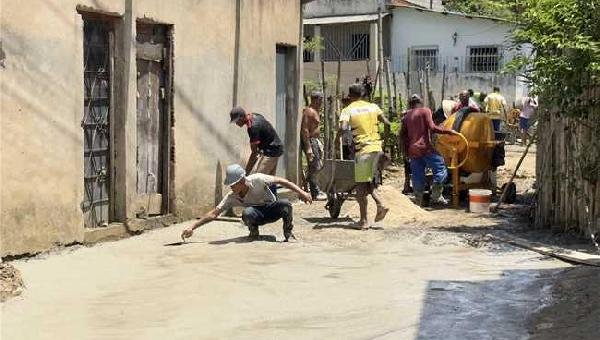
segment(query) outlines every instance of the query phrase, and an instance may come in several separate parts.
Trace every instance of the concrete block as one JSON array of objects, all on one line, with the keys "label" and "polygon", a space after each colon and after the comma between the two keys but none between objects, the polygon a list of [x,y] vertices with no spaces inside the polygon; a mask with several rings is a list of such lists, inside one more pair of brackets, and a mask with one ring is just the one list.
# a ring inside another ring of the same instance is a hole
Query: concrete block
[{"label": "concrete block", "polygon": [[121,239],[130,236],[124,223],[110,223],[109,226],[101,228],[92,228],[85,230],[84,235],[84,244],[96,243],[105,241]]}]

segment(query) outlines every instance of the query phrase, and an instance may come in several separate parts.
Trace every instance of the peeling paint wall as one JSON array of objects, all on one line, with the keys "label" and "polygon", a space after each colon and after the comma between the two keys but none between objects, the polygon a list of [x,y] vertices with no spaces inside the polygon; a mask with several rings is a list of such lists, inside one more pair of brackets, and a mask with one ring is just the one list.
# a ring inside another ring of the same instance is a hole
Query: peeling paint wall
[{"label": "peeling paint wall", "polygon": [[[122,222],[135,217],[136,183],[136,93],[135,28],[136,20],[146,20],[173,25],[174,53],[173,109],[175,120],[175,213],[184,218],[195,217],[213,205],[218,162],[223,167],[232,162],[244,162],[249,152],[246,130],[229,123],[228,113],[233,103],[235,52],[236,0],[184,0],[167,2],[159,0],[24,0],[19,2],[2,1],[0,36],[4,58],[0,70],[1,83],[0,148],[0,254],[4,256],[43,251],[56,245],[83,241],[83,216],[80,205],[83,200],[83,132],[81,125],[83,110],[83,21],[76,8],[118,15],[115,40],[117,51],[115,66],[118,73],[114,124],[119,124],[115,145],[117,173],[117,219]],[[238,103],[275,120],[275,44],[297,46],[299,42],[300,0],[241,0]],[[287,152],[296,152],[297,145],[290,145]]]}]

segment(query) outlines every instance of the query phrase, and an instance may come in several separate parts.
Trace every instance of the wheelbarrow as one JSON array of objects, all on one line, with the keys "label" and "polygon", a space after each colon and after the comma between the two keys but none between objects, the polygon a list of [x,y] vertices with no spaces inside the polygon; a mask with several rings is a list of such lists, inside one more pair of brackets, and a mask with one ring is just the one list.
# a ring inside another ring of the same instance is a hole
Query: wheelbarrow
[{"label": "wheelbarrow", "polygon": [[329,212],[331,218],[338,218],[344,201],[347,200],[356,186],[354,172],[354,160],[349,160],[327,159],[323,161],[323,166],[316,177],[317,183],[323,192],[327,193],[327,201],[326,208]]}]

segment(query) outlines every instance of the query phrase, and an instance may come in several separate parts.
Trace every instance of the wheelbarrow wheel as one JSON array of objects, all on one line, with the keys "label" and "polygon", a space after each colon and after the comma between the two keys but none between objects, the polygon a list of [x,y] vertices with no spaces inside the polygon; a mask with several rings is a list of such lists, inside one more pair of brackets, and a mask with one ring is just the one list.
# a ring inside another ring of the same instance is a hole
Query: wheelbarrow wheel
[{"label": "wheelbarrow wheel", "polygon": [[331,218],[336,219],[339,217],[343,200],[339,198],[335,195],[328,195],[328,201],[326,207],[328,210]]}]

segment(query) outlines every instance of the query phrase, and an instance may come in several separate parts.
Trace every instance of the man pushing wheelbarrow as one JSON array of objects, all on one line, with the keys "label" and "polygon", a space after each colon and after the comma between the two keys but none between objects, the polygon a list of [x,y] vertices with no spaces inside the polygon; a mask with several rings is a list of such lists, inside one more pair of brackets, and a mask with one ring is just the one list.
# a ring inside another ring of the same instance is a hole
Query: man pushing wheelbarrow
[{"label": "man pushing wheelbarrow", "polygon": [[377,105],[363,100],[364,89],[362,85],[358,84],[352,84],[349,89],[349,94],[350,104],[340,112],[340,132],[348,130],[352,130],[354,146],[356,150],[354,164],[354,177],[356,184],[356,199],[359,205],[360,211],[360,219],[357,224],[357,227],[363,228],[368,228],[367,209],[368,202],[367,197],[370,193],[377,206],[377,212],[375,218],[375,222],[383,220],[389,210],[385,205],[377,191],[374,181],[379,165],[379,159],[383,156],[382,141],[379,134],[379,122],[389,125],[389,121],[384,117],[383,112]]}]

